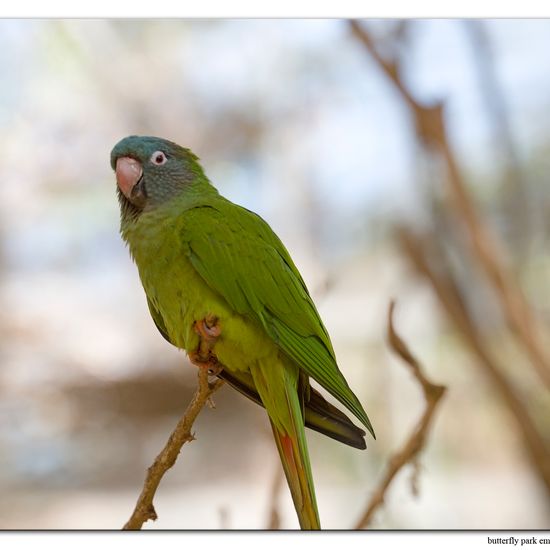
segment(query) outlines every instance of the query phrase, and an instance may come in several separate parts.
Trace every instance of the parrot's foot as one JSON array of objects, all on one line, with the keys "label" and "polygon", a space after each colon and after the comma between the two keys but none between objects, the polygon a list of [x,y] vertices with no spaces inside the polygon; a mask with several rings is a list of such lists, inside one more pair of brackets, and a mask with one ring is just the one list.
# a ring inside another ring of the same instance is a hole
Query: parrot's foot
[{"label": "parrot's foot", "polygon": [[208,374],[213,375],[217,375],[223,370],[223,366],[212,353],[204,361],[204,356],[199,350],[194,352],[188,353],[188,357],[192,364],[200,368],[204,368],[208,370]]},{"label": "parrot's foot", "polygon": [[202,320],[194,323],[194,329],[201,338],[201,341],[205,341],[209,342],[212,347],[221,333],[221,329],[218,323],[218,318],[213,315],[209,315]]},{"label": "parrot's foot", "polygon": [[200,337],[200,342],[197,350],[188,354],[191,362],[198,367],[208,369],[208,373],[212,375],[217,375],[223,368],[223,367],[213,352],[213,348],[217,340],[221,333],[221,329],[218,323],[218,318],[213,315],[209,315],[203,319],[194,323],[194,330]]}]

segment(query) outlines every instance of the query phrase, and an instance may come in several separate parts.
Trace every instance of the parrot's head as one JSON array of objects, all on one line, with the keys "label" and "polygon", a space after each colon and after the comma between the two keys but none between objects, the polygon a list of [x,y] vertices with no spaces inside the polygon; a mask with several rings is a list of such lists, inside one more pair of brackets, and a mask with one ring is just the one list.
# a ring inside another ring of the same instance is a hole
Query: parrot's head
[{"label": "parrot's head", "polygon": [[123,215],[137,216],[145,210],[151,210],[167,202],[183,193],[189,184],[204,176],[197,157],[189,150],[162,138],[146,136],[130,136],[119,141],[111,151],[111,165],[116,174],[119,201]]}]

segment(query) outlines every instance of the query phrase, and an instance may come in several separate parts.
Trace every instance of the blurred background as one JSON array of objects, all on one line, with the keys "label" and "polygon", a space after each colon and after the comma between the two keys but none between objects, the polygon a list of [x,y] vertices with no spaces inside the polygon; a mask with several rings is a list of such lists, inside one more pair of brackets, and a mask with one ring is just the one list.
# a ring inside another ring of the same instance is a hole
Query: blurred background
[{"label": "blurred background", "polygon": [[[308,438],[323,527],[348,530],[356,525],[393,455],[411,434],[426,406],[420,386],[386,342],[387,309],[391,299],[397,300],[395,326],[433,382],[448,387],[432,420],[424,451],[398,474],[369,527],[391,529],[542,529],[550,527],[550,361],[549,357],[550,281],[550,21],[546,20],[248,20],[0,20],[0,493],[0,529],[120,529],[131,514],[148,468],[189,402],[196,385],[196,369],[161,337],[151,321],[136,270],[118,234],[119,214],[109,156],[113,144],[130,133],[162,136],[194,150],[219,192],[263,216],[285,242],[308,285],[333,340],[340,367],[367,410],[378,436],[363,453],[309,431]],[[263,529],[275,505],[282,529],[299,526],[285,485],[276,491],[279,461],[264,411],[225,386],[195,423],[196,441],[185,446],[176,465],[165,477],[154,501],[159,518],[148,529]]]}]

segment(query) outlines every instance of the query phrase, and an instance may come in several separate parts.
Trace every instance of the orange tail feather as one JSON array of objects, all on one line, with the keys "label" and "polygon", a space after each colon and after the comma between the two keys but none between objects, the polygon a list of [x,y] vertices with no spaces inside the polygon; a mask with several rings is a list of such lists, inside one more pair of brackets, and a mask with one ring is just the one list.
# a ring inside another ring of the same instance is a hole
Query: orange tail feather
[{"label": "orange tail feather", "polygon": [[[273,431],[287,480],[295,506],[301,528],[311,530],[321,528],[317,510],[316,500],[309,465],[304,463],[303,452],[300,452],[300,446],[297,439],[280,431],[272,424]],[[306,451],[305,460],[307,460],[307,449]]]}]

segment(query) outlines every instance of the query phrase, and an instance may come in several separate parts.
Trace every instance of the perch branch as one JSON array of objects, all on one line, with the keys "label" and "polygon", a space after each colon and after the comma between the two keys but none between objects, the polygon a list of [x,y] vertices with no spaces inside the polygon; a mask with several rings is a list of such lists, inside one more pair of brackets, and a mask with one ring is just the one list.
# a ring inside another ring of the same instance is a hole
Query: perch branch
[{"label": "perch branch", "polygon": [[203,407],[208,401],[214,392],[223,384],[223,380],[216,380],[213,384],[208,381],[208,372],[206,368],[198,368],[198,387],[183,416],[170,436],[165,446],[148,469],[142,492],[139,497],[134,510],[130,518],[123,528],[125,530],[139,530],[145,522],[151,519],[156,521],[157,515],[152,502],[163,475],[173,466],[182,447],[185,443],[195,438],[191,432],[194,422]]},{"label": "perch branch", "polygon": [[384,476],[374,493],[365,511],[356,525],[356,529],[364,529],[369,525],[376,510],[383,504],[386,492],[398,472],[408,463],[413,463],[425,445],[428,432],[438,404],[446,390],[445,386],[435,385],[428,380],[422,371],[419,363],[395,330],[393,322],[393,315],[395,303],[391,302],[388,312],[388,340],[391,348],[409,367],[413,375],[421,386],[426,403],[426,407],[423,414],[409,438],[401,450],[393,455],[389,462]]},{"label": "perch branch", "polygon": [[368,31],[356,21],[349,21],[352,34],[358,39],[386,75],[410,110],[418,133],[426,147],[439,153],[445,165],[454,206],[464,224],[470,243],[472,252],[478,261],[495,290],[509,327],[523,346],[541,380],[550,389],[550,360],[540,337],[540,323],[515,280],[500,258],[503,248],[479,214],[458,167],[455,156],[449,143],[443,117],[443,102],[437,102],[430,106],[425,106],[416,101],[405,85],[397,69],[397,59],[384,59],[379,53]]}]

